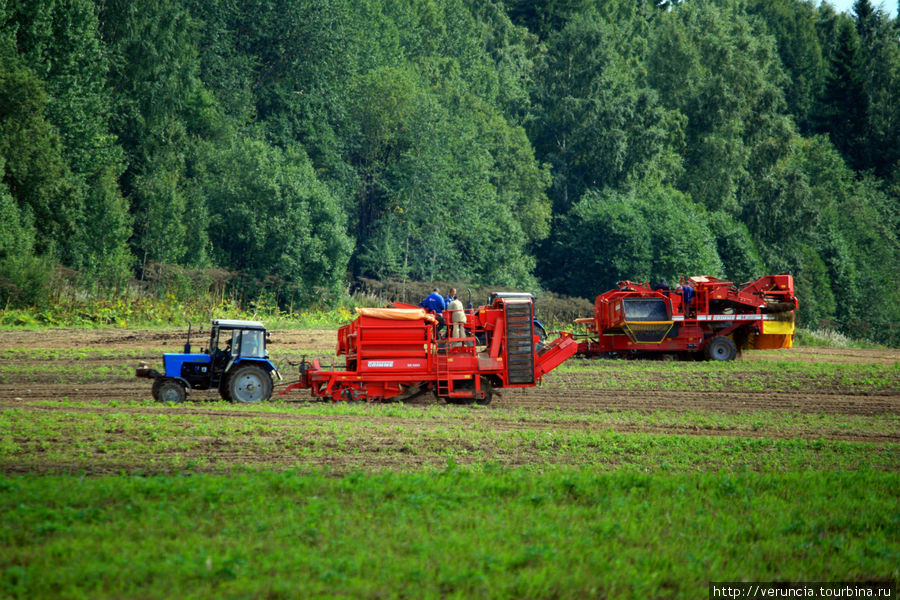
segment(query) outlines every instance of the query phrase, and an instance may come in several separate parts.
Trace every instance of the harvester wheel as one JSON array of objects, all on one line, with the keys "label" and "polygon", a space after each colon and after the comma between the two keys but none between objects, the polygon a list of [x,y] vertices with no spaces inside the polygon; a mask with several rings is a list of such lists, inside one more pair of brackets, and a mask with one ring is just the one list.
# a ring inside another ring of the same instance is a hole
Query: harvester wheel
[{"label": "harvester wheel", "polygon": [[[186,397],[186,391],[183,385],[178,381],[171,379],[159,379],[159,385],[157,391],[158,401],[168,403],[181,403],[185,401]],[[158,387],[154,384],[154,388]]]},{"label": "harvester wheel", "polygon": [[243,403],[251,403],[268,400],[271,395],[273,385],[270,375],[263,369],[255,365],[239,366],[229,377],[227,384],[229,396],[236,402]]},{"label": "harvester wheel", "polygon": [[715,336],[708,340],[705,346],[705,352],[707,359],[717,361],[733,361],[737,354],[737,348],[734,342],[730,338],[723,336]]},{"label": "harvester wheel", "polygon": [[487,405],[491,402],[493,394],[493,388],[490,380],[485,377],[481,377],[481,389],[485,395],[483,399],[476,399],[475,403],[479,405]]}]

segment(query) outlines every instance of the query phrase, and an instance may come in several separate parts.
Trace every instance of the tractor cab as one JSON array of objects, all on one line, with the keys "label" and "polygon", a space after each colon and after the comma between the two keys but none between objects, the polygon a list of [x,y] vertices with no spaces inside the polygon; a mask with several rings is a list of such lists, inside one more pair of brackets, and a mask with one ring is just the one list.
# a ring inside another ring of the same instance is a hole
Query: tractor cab
[{"label": "tractor cab", "polygon": [[212,323],[208,353],[212,359],[214,371],[220,372],[226,370],[232,361],[242,359],[267,359],[266,346],[266,330],[262,323],[253,321],[216,319]]}]

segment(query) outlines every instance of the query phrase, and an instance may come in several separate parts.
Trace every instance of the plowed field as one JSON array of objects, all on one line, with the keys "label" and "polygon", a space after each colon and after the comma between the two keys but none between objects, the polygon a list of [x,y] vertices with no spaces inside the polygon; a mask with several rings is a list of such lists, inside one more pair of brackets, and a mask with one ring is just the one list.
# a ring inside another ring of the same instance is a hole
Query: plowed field
[{"label": "plowed field", "polygon": [[[900,470],[900,351],[806,348],[745,354],[745,359],[727,364],[572,359],[547,377],[541,387],[506,390],[487,407],[451,407],[426,394],[410,405],[336,406],[311,401],[306,392],[293,392],[264,405],[235,407],[220,402],[215,392],[194,392],[183,406],[162,406],[150,400],[150,382],[133,377],[134,368],[143,363],[159,366],[162,353],[181,351],[186,330],[55,330],[0,332],[0,411],[7,414],[4,434],[13,436],[0,454],[0,469],[17,472],[80,469],[96,472],[127,470],[165,471],[186,466],[203,471],[218,471],[235,465],[260,466],[328,465],[339,469],[413,467],[435,463],[450,456],[463,463],[491,461],[506,465],[593,460],[629,461],[627,456],[600,457],[587,446],[573,449],[572,439],[597,435],[718,436],[727,439],[795,440],[869,443],[878,467]],[[307,356],[331,363],[335,336],[333,331],[275,331],[269,344],[274,363],[282,365],[286,379],[275,388],[280,391],[295,375],[285,361]],[[563,441],[543,448],[543,435]],[[202,335],[194,335],[194,349],[204,346]],[[151,439],[154,435],[168,436],[167,444]],[[749,466],[758,466],[751,452]]]},{"label": "plowed field", "polygon": [[[307,392],[293,392],[253,406],[223,403],[214,392],[195,392],[179,406],[153,402],[150,381],[133,377],[141,362],[160,368],[162,353],[182,350],[186,331],[56,331],[0,331],[0,597],[37,598],[407,597],[516,598],[705,598],[713,581],[899,581],[897,527],[900,474],[900,351],[803,348],[751,353],[735,363],[569,360],[547,376],[541,387],[503,390],[487,407],[448,405],[428,394],[411,403],[360,404],[313,402]],[[281,390],[297,375],[286,363],[304,357],[332,362],[334,331],[275,331],[269,344],[273,361],[285,368]]]}]

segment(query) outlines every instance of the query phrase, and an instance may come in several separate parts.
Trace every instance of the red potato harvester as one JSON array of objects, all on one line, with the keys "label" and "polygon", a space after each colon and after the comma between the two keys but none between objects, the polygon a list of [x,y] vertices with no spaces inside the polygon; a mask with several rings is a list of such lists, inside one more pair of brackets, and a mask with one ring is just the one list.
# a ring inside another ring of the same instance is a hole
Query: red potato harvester
[{"label": "red potato harvester", "polygon": [[467,336],[460,338],[438,337],[434,317],[419,307],[399,302],[379,309],[357,309],[359,317],[338,330],[337,355],[346,357],[344,368],[323,368],[318,360],[299,362],[300,379],[283,390],[282,394],[295,389],[309,389],[314,397],[333,400],[372,401],[405,400],[429,391],[452,404],[489,404],[496,389],[535,386],[543,376],[575,354],[579,345],[569,333],[562,333],[546,345],[535,330],[533,297],[529,294],[494,293],[486,306],[465,311]]},{"label": "red potato harvester", "polygon": [[[648,357],[668,354],[688,358],[705,356],[709,360],[727,361],[736,358],[743,349],[774,349],[791,347],[794,333],[794,312],[798,305],[791,274],[765,276],[739,286],[713,277],[691,277],[675,290],[654,289],[647,283],[619,282],[617,288],[597,296],[594,306],[594,317],[576,320],[587,325],[588,339],[579,342],[578,353],[582,355],[616,357]],[[694,293],[685,292],[684,285],[690,285]]]}]

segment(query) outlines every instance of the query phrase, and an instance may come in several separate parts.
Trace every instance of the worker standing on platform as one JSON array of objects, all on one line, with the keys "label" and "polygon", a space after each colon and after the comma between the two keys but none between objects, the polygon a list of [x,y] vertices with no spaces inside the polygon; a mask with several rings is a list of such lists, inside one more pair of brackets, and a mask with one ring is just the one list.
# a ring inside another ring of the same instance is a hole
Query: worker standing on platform
[{"label": "worker standing on platform", "polygon": [[685,316],[689,316],[692,311],[692,305],[695,294],[695,291],[688,281],[681,284],[678,288],[682,295],[683,301],[683,311]]},{"label": "worker standing on platform", "polygon": [[439,332],[444,328],[445,324],[443,313],[446,308],[446,304],[445,300],[441,295],[438,288],[434,288],[433,292],[426,297],[419,305],[419,306],[435,316],[438,322],[437,332]]},{"label": "worker standing on platform", "polygon": [[[462,302],[454,296],[453,300],[449,304],[447,309],[450,313],[450,321],[451,325],[449,331],[450,338],[460,338],[465,337],[465,328],[466,316]],[[454,342],[452,346],[459,346],[460,342]]]}]

